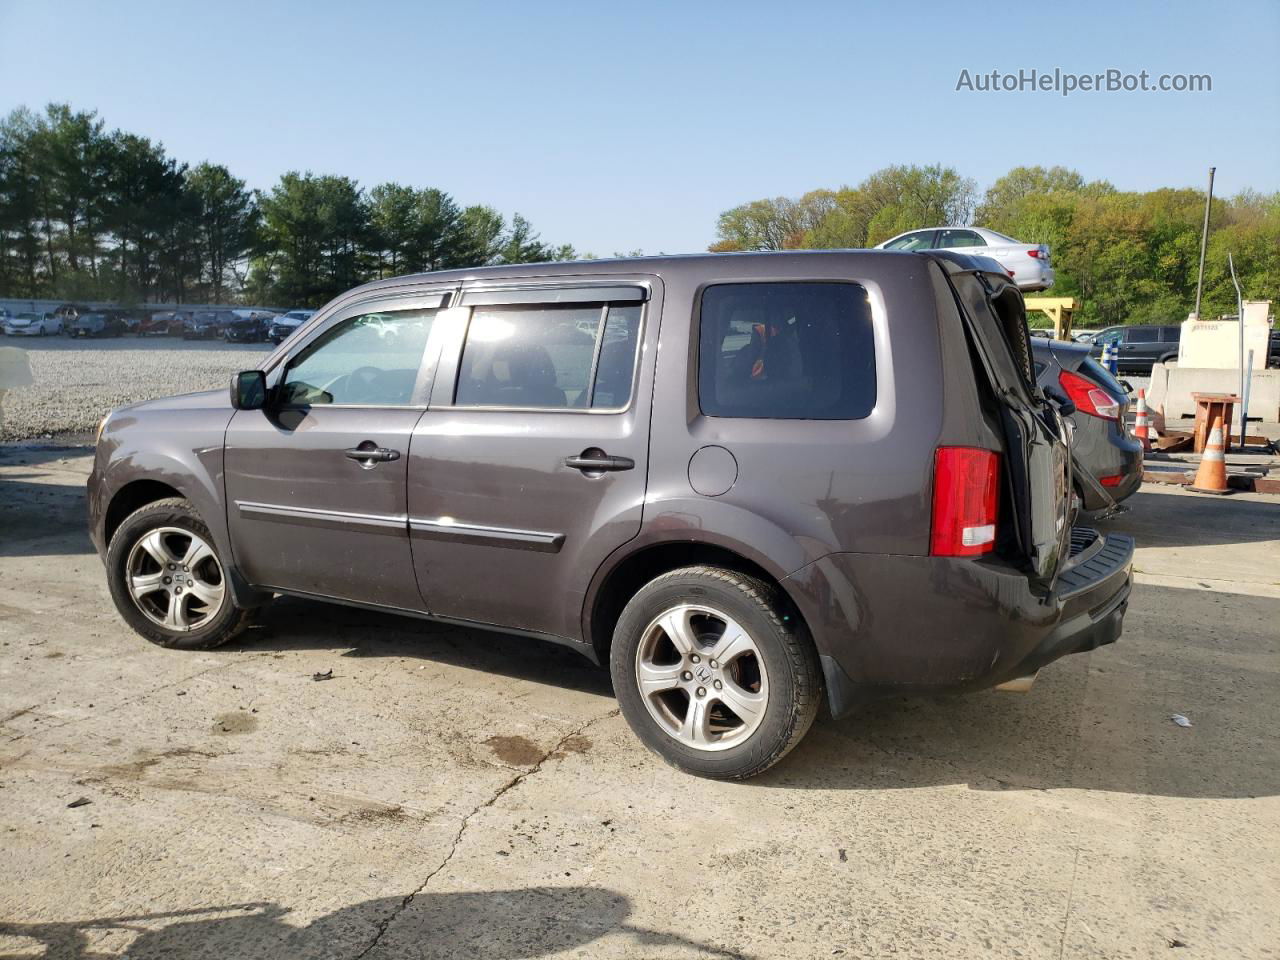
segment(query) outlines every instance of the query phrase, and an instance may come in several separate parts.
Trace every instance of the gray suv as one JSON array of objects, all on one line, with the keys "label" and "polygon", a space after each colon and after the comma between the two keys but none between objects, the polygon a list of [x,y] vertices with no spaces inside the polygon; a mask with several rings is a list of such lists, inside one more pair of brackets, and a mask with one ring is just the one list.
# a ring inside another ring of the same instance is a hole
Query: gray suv
[{"label": "gray suv", "polygon": [[1178,358],[1181,327],[1177,325],[1131,325],[1109,327],[1092,336],[1093,356],[1100,359],[1104,344],[1115,346],[1118,372],[1145,375],[1151,374],[1154,364],[1173,361]]},{"label": "gray suv", "polygon": [[413,276],[361,286],[324,307],[261,364],[221,390],[138,404],[104,418],[89,486],[90,529],[120,615],[144,638],[166,647],[209,648],[235,637],[254,608],[286,593],[562,643],[609,667],[623,714],[646,745],[682,770],[718,778],[747,778],[771,766],[802,738],[823,702],[838,716],[876,697],[1026,684],[1045,663],[1116,640],[1130,595],[1131,539],[1073,526],[1073,484],[1062,413],[1036,386],[1021,295],[994,262],[959,254],[872,252],[717,255],[510,266]]}]

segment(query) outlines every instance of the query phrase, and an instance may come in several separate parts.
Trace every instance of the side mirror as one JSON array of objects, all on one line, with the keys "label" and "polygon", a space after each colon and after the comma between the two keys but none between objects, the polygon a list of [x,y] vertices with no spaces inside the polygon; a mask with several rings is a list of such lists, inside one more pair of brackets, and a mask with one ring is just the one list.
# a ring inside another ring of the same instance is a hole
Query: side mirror
[{"label": "side mirror", "polygon": [[265,406],[266,398],[266,381],[265,372],[258,370],[240,372],[232,377],[230,388],[230,398],[232,406],[239,410],[249,410],[260,409]]}]

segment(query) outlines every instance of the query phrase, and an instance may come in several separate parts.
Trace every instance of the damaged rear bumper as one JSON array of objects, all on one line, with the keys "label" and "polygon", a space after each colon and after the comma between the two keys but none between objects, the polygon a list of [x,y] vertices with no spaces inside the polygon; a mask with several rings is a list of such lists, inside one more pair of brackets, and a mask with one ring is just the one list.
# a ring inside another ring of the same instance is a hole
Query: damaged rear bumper
[{"label": "damaged rear bumper", "polygon": [[1049,594],[1035,594],[1025,573],[997,561],[896,555],[832,554],[801,569],[783,581],[814,635],[825,677],[831,713],[839,717],[858,704],[883,697],[978,690],[1030,675],[1067,654],[1086,651],[1115,641],[1120,634],[1130,592],[1134,541],[1127,536],[1078,528],[1073,531],[1071,556]]}]

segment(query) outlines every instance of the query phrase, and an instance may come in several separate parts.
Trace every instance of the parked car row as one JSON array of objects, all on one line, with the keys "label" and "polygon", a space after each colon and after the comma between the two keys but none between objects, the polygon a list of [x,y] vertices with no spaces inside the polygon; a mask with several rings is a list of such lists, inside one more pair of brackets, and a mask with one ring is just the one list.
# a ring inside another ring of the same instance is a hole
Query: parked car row
[{"label": "parked car row", "polygon": [[0,307],[0,331],[9,336],[47,336],[65,334],[75,338],[119,337],[128,334],[144,337],[157,336],[181,336],[184,340],[221,339],[227,342],[254,343],[270,342],[278,344],[314,314],[314,310],[293,310],[283,314],[246,309],[162,311],[148,314],[116,309],[94,310],[84,306],[64,305],[55,311],[13,312]]}]

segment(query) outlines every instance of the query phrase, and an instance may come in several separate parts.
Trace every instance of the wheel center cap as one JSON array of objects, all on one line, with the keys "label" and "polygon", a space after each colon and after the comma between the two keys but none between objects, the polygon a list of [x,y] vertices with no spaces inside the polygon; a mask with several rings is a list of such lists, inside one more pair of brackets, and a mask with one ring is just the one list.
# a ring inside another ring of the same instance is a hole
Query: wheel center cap
[{"label": "wheel center cap", "polygon": [[695,667],[693,672],[696,678],[703,683],[709,683],[712,678],[713,674],[712,670],[705,664],[700,664]]}]

